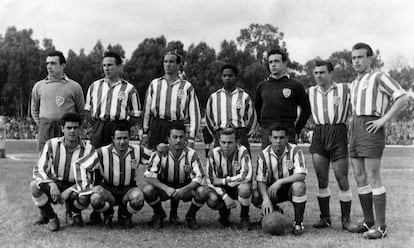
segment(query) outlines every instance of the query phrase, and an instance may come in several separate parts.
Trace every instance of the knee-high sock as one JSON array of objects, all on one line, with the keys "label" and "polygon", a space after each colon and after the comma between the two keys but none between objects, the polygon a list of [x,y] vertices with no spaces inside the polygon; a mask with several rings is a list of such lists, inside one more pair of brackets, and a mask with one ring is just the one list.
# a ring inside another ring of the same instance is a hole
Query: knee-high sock
[{"label": "knee-high sock", "polygon": [[305,194],[304,196],[303,196],[298,197],[294,196],[293,195],[292,200],[294,208],[295,218],[295,224],[301,224],[303,221],[303,219],[306,203],[307,198]]},{"label": "knee-high sock", "polygon": [[380,227],[384,225],[385,225],[386,205],[386,192],[385,187],[381,186],[383,187],[372,189],[374,207],[375,209],[375,222],[376,226]]},{"label": "knee-high sock", "polygon": [[372,226],[375,223],[373,209],[373,203],[372,190],[370,185],[367,185],[362,187],[358,187],[358,193],[362,208],[364,217],[364,221],[368,226]]},{"label": "knee-high sock", "polygon": [[331,194],[329,188],[319,188],[317,196],[322,219],[324,217],[330,217],[330,209],[329,205],[330,197]]}]

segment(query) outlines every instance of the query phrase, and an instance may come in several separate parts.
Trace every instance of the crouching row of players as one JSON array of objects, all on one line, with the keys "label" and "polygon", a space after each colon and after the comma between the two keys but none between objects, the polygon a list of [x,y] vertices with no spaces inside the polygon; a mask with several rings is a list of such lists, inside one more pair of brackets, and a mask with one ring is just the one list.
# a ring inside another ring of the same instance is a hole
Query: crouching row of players
[{"label": "crouching row of players", "polygon": [[[77,114],[66,114],[63,118],[63,137],[50,139],[47,143],[33,172],[34,178],[30,186],[34,203],[40,210],[40,215],[35,224],[48,224],[48,228],[52,231],[58,230],[60,226],[59,220],[51,204],[64,203],[66,207],[66,219],[76,225],[83,225],[81,211],[91,205],[94,210],[89,220],[95,223],[100,222],[102,212],[104,224],[111,228],[114,214],[114,206],[118,205],[118,224],[132,228],[132,215],[140,210],[146,201],[154,210],[154,215],[149,223],[156,228],[161,228],[167,215],[161,205],[162,201],[171,200],[169,220],[173,223],[178,223],[177,211],[180,200],[187,202],[192,201],[184,220],[189,228],[196,228],[196,213],[205,203],[211,208],[219,212],[219,222],[224,226],[230,226],[230,210],[236,206],[235,199],[241,204],[240,223],[242,228],[249,228],[249,208],[251,204],[261,208],[264,216],[278,209],[278,203],[289,200],[293,203],[295,219],[292,232],[297,235],[303,232],[303,217],[306,201],[306,189],[304,181],[306,174],[305,162],[302,151],[295,145],[287,143],[286,129],[274,125],[270,133],[271,144],[260,153],[255,177],[258,185],[257,190],[252,189],[253,170],[250,156],[245,146],[237,146],[235,129],[229,128],[220,131],[220,146],[211,150],[204,169],[196,152],[185,145],[185,125],[181,122],[171,122],[168,140],[168,146],[152,152],[141,146],[129,144],[129,128],[127,123],[121,122],[113,127],[113,143],[95,150],[79,138],[81,119]],[[139,176],[137,172],[139,164],[147,164],[147,169],[144,174],[147,183],[142,190],[136,186]],[[102,182],[96,184],[94,172],[98,172],[103,178]]]}]

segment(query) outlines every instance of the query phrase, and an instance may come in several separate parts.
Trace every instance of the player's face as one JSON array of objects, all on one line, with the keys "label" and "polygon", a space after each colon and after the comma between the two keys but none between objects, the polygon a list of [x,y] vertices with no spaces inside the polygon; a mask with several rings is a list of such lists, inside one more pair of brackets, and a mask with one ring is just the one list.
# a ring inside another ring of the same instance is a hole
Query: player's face
[{"label": "player's face", "polygon": [[164,58],[163,62],[164,70],[165,74],[170,74],[168,75],[177,74],[178,72],[179,66],[177,63],[177,59],[176,55],[172,54],[168,54],[164,56]]},{"label": "player's face", "polygon": [[71,141],[75,141],[79,139],[80,133],[80,126],[78,122],[65,122],[62,128],[62,131],[66,140]]},{"label": "player's face", "polygon": [[359,74],[367,72],[371,67],[371,60],[372,58],[367,56],[367,50],[365,49],[358,49],[352,51],[352,63],[355,70]]},{"label": "player's face", "polygon": [[221,76],[222,77],[223,85],[225,89],[233,89],[236,84],[236,76],[232,69],[226,68],[228,69],[224,69]]},{"label": "player's face", "polygon": [[315,80],[318,85],[323,86],[328,85],[331,83],[332,77],[332,73],[329,72],[327,66],[325,65],[321,66],[316,66],[313,73],[314,73]]},{"label": "player's face", "polygon": [[113,144],[116,150],[120,152],[123,152],[127,150],[129,145],[129,133],[127,130],[123,131],[119,130],[115,130],[114,135],[112,139],[113,140]]},{"label": "player's face", "polygon": [[269,56],[268,61],[269,65],[269,69],[272,75],[279,76],[283,75],[286,71],[286,62],[283,62],[282,59],[282,55],[278,54],[273,54]]},{"label": "player's face", "polygon": [[48,74],[49,77],[56,78],[60,78],[63,76],[63,72],[65,65],[66,64],[60,64],[60,61],[59,56],[48,56],[46,59],[46,66]]},{"label": "player's face", "polygon": [[236,139],[235,134],[228,135],[222,134],[220,136],[220,146],[222,150],[226,156],[230,156],[233,154],[237,147]]},{"label": "player's face", "polygon": [[269,138],[272,146],[275,151],[283,151],[285,148],[288,141],[286,133],[284,130],[278,131],[273,130]]},{"label": "player's face", "polygon": [[180,130],[172,129],[168,138],[168,142],[171,149],[172,148],[174,150],[182,150],[184,147],[186,140],[186,136],[184,131],[182,130]]},{"label": "player's face", "polygon": [[105,57],[103,60],[103,70],[106,78],[115,78],[119,76],[120,70],[121,65],[116,65],[116,59],[112,57]]}]

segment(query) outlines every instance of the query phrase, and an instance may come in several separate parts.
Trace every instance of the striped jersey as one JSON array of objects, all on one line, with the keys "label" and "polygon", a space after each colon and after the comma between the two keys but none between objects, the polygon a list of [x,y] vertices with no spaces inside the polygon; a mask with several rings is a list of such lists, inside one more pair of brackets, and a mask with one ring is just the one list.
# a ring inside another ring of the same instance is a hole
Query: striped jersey
[{"label": "striped jersey", "polygon": [[138,93],[135,87],[131,84],[123,79],[121,79],[113,85],[105,79],[100,79],[91,84],[88,90],[86,98],[85,110],[90,111],[92,117],[98,119],[106,121],[129,120],[130,116],[136,117],[140,117],[141,113],[141,107]]},{"label": "striped jersey", "polygon": [[406,93],[396,81],[380,71],[374,71],[372,70],[358,77],[352,82],[350,95],[351,94],[352,111],[354,115],[360,116],[364,115],[369,116],[383,116],[388,110],[390,106],[390,103],[394,101],[401,96],[405,95]]},{"label": "striped jersey", "polygon": [[196,182],[200,184],[205,176],[205,172],[199,157],[195,150],[188,147],[186,147],[177,159],[170,151],[168,154],[164,154],[158,151],[154,152],[151,157],[147,170],[144,174],[146,178],[147,177],[158,178],[161,182],[175,185],[180,186],[178,185],[188,184],[192,181]]},{"label": "striped jersey", "polygon": [[308,94],[311,107],[312,114],[315,124],[323,125],[328,124],[341,124],[346,122],[348,115],[350,107],[350,99],[349,88],[348,84],[344,83],[339,84],[332,81],[331,87],[325,92],[322,91],[321,87],[317,85],[313,86],[308,89]]},{"label": "striped jersey", "polygon": [[247,136],[251,136],[256,128],[257,120],[256,112],[251,97],[242,89],[238,87],[232,92],[228,92],[223,88],[222,88],[211,94],[207,102],[206,111],[206,122],[209,130],[212,134],[219,129],[225,128],[231,125],[235,128],[247,128]]},{"label": "striped jersey", "polygon": [[259,155],[257,163],[256,180],[259,182],[272,183],[279,179],[284,178],[297,173],[301,173],[306,174],[307,172],[304,156],[302,150],[296,145],[289,143],[288,142],[283,153],[280,157],[275,153],[271,145],[267,146]]},{"label": "striped jersey", "polygon": [[194,88],[191,83],[185,80],[179,79],[170,85],[164,77],[163,77],[152,80],[146,93],[143,126],[144,132],[148,131],[151,118],[156,118],[165,119],[170,121],[175,120],[188,120],[190,125],[189,132],[189,139],[194,140],[198,132],[200,124],[200,112],[198,100]]},{"label": "striped jersey", "polygon": [[250,156],[246,147],[242,146],[238,146],[230,160],[223,152],[221,147],[217,147],[212,150],[209,155],[207,159],[207,164],[206,168],[207,172],[207,185],[214,190],[220,195],[224,194],[222,187],[214,186],[212,182],[215,178],[222,179],[229,178],[228,186],[233,187],[246,182],[251,182],[253,170]]},{"label": "striped jersey", "polygon": [[93,185],[93,171],[98,170],[107,184],[114,186],[127,186],[136,184],[137,171],[140,164],[147,164],[152,151],[140,145],[134,145],[130,144],[127,151],[123,156],[118,153],[112,144],[105,146],[97,149],[92,153],[84,157],[76,162],[76,169],[75,174],[78,190],[83,191],[90,191]]},{"label": "striped jersey", "polygon": [[38,183],[45,183],[55,181],[62,181],[66,182],[75,183],[75,176],[74,174],[75,162],[79,159],[85,156],[93,151],[93,147],[85,142],[81,140],[78,146],[73,149],[67,149],[64,140],[64,136],[58,137],[48,140],[42,151],[40,158],[35,166],[33,170],[33,177]]}]

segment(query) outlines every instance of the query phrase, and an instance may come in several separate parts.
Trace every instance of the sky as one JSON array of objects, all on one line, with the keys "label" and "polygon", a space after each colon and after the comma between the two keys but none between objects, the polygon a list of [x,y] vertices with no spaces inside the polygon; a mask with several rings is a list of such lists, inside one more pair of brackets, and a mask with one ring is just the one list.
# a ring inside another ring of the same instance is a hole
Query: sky
[{"label": "sky", "polygon": [[128,58],[143,39],[164,35],[168,41],[181,40],[187,49],[189,45],[203,41],[219,52],[222,40],[236,40],[241,30],[253,23],[265,24],[269,23],[284,33],[284,38],[291,59],[302,64],[318,56],[326,60],[334,51],[350,50],[353,44],[362,41],[368,43],[375,49],[379,49],[386,68],[391,68],[399,62],[414,65],[414,30],[411,26],[414,22],[414,1],[397,0],[261,0],[114,0],[0,0],[0,33],[3,37],[8,27],[15,26],[18,30],[31,28],[34,32],[32,37],[40,41],[44,38],[51,38],[56,48],[66,53],[70,48],[77,53],[83,47],[87,54],[100,39],[105,47],[109,44],[121,44]]}]

